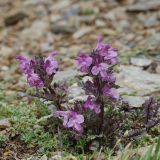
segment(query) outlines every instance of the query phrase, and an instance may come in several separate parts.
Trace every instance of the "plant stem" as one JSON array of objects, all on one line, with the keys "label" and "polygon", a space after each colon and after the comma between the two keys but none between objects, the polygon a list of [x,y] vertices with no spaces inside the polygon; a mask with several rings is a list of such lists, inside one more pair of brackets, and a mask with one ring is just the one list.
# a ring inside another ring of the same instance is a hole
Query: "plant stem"
[{"label": "plant stem", "polygon": [[103,132],[104,120],[104,104],[102,100],[100,104],[101,104],[101,111],[99,115],[100,117],[100,126],[99,133],[102,133]]},{"label": "plant stem", "polygon": [[104,121],[104,102],[102,97],[102,93],[101,92],[102,86],[101,82],[97,76],[96,78],[97,87],[98,93],[98,97],[96,101],[98,105],[99,103],[100,105],[100,109],[101,111],[99,115],[100,119],[100,122],[99,133],[100,135],[103,131]]}]

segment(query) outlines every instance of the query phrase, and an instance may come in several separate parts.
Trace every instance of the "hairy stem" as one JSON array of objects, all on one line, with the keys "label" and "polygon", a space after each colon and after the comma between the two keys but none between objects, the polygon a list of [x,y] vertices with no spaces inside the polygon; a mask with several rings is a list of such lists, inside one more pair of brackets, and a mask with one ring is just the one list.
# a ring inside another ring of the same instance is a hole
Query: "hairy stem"
[{"label": "hairy stem", "polygon": [[102,133],[103,132],[104,118],[104,104],[102,100],[100,104],[101,104],[101,111],[99,117],[100,115],[100,131],[98,132]]},{"label": "hairy stem", "polygon": [[96,99],[97,104],[100,104],[100,109],[101,111],[99,115],[100,119],[99,133],[100,135],[103,131],[104,121],[104,102],[102,97],[101,88],[102,90],[102,85],[100,80],[97,76],[95,80],[97,84],[98,96],[97,101]]}]

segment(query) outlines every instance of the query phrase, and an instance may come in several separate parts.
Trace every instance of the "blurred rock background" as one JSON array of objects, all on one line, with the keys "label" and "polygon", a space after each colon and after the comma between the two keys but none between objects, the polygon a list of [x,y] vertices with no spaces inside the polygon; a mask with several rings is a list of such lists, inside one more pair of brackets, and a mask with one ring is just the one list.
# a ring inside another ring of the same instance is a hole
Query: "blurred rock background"
[{"label": "blurred rock background", "polygon": [[[120,89],[120,93],[134,94],[135,92],[139,95],[147,96],[153,93],[159,93],[160,89],[160,0],[74,0],[1,0],[0,3],[0,81],[0,89],[9,93],[13,91],[24,91],[24,83],[20,80],[23,79],[18,69],[15,59],[15,55],[18,53],[28,56],[39,55],[46,55],[53,50],[58,51],[58,58],[61,64],[60,69],[61,70],[68,68],[66,75],[67,77],[69,72],[71,76],[75,75],[74,66],[74,59],[80,51],[89,52],[92,50],[96,43],[98,35],[102,35],[105,41],[113,44],[114,47],[118,48],[121,59],[120,63],[124,66],[119,67],[118,82],[121,87]],[[62,73],[65,79],[65,72]]]}]

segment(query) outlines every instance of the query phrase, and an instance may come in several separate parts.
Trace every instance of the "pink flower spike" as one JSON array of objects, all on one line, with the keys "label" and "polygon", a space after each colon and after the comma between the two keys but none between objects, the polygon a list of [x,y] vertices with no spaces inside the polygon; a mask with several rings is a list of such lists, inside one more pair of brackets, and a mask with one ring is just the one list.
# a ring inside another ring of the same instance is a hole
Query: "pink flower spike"
[{"label": "pink flower spike", "polygon": [[106,84],[102,89],[103,94],[113,99],[117,99],[115,100],[119,99],[119,95],[116,89],[114,88],[109,88]]},{"label": "pink flower spike", "polygon": [[82,129],[81,125],[84,121],[84,116],[76,113],[77,112],[69,111],[56,111],[55,114],[59,116],[62,116],[64,118],[63,122],[63,126],[68,128],[72,128],[78,132],[82,133],[83,131],[83,127]]},{"label": "pink flower spike", "polygon": [[41,88],[45,86],[44,85],[43,81],[39,78],[37,74],[33,73],[32,73],[27,76],[27,80],[30,86],[33,87]]},{"label": "pink flower spike", "polygon": [[93,60],[92,59],[90,56],[83,54],[85,53],[80,53],[80,55],[76,58],[77,62],[77,67],[79,71],[84,72],[88,72],[89,68],[91,65]]},{"label": "pink flower spike", "polygon": [[23,73],[26,74],[33,72],[30,66],[30,61],[32,60],[21,55],[16,55],[16,59],[20,61],[20,68]]},{"label": "pink flower spike", "polygon": [[106,76],[106,72],[108,69],[108,64],[104,63],[99,63],[101,64],[98,64],[94,66],[93,66],[91,71],[93,75],[98,75],[100,72],[101,77],[105,77]]},{"label": "pink flower spike", "polygon": [[45,57],[44,63],[44,67],[48,75],[51,75],[56,73],[58,69],[58,63],[54,58],[54,57],[56,54],[56,52],[52,52],[46,59]]},{"label": "pink flower spike", "polygon": [[87,108],[85,109],[89,108],[90,110],[94,110],[98,115],[100,112],[100,106],[96,104],[92,97],[90,96],[89,95],[85,103],[84,104],[84,108]]}]

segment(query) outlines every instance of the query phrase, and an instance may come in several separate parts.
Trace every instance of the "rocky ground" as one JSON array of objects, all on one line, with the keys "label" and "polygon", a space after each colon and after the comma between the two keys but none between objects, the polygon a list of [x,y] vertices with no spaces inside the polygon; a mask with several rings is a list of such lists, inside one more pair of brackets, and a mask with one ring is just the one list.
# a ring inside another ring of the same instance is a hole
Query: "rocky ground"
[{"label": "rocky ground", "polygon": [[[55,49],[58,53],[58,58],[61,63],[60,67],[62,72],[57,77],[57,79],[68,78],[75,76],[76,72],[74,68],[74,59],[80,51],[89,52],[95,46],[98,35],[102,35],[105,41],[112,43],[114,47],[118,48],[121,61],[120,60],[121,65],[117,68],[117,84],[120,86],[119,91],[123,97],[127,101],[134,107],[139,107],[149,95],[154,95],[160,98],[160,0],[78,0],[10,0],[0,1],[0,2],[0,87],[0,91],[4,92],[7,97],[18,92],[20,94],[25,91],[24,79],[18,69],[15,59],[15,55],[18,53],[28,56],[39,55],[46,55]],[[3,130],[11,125],[7,119],[2,119],[0,122],[0,129]],[[77,94],[78,96],[77,90],[73,90]]]}]

